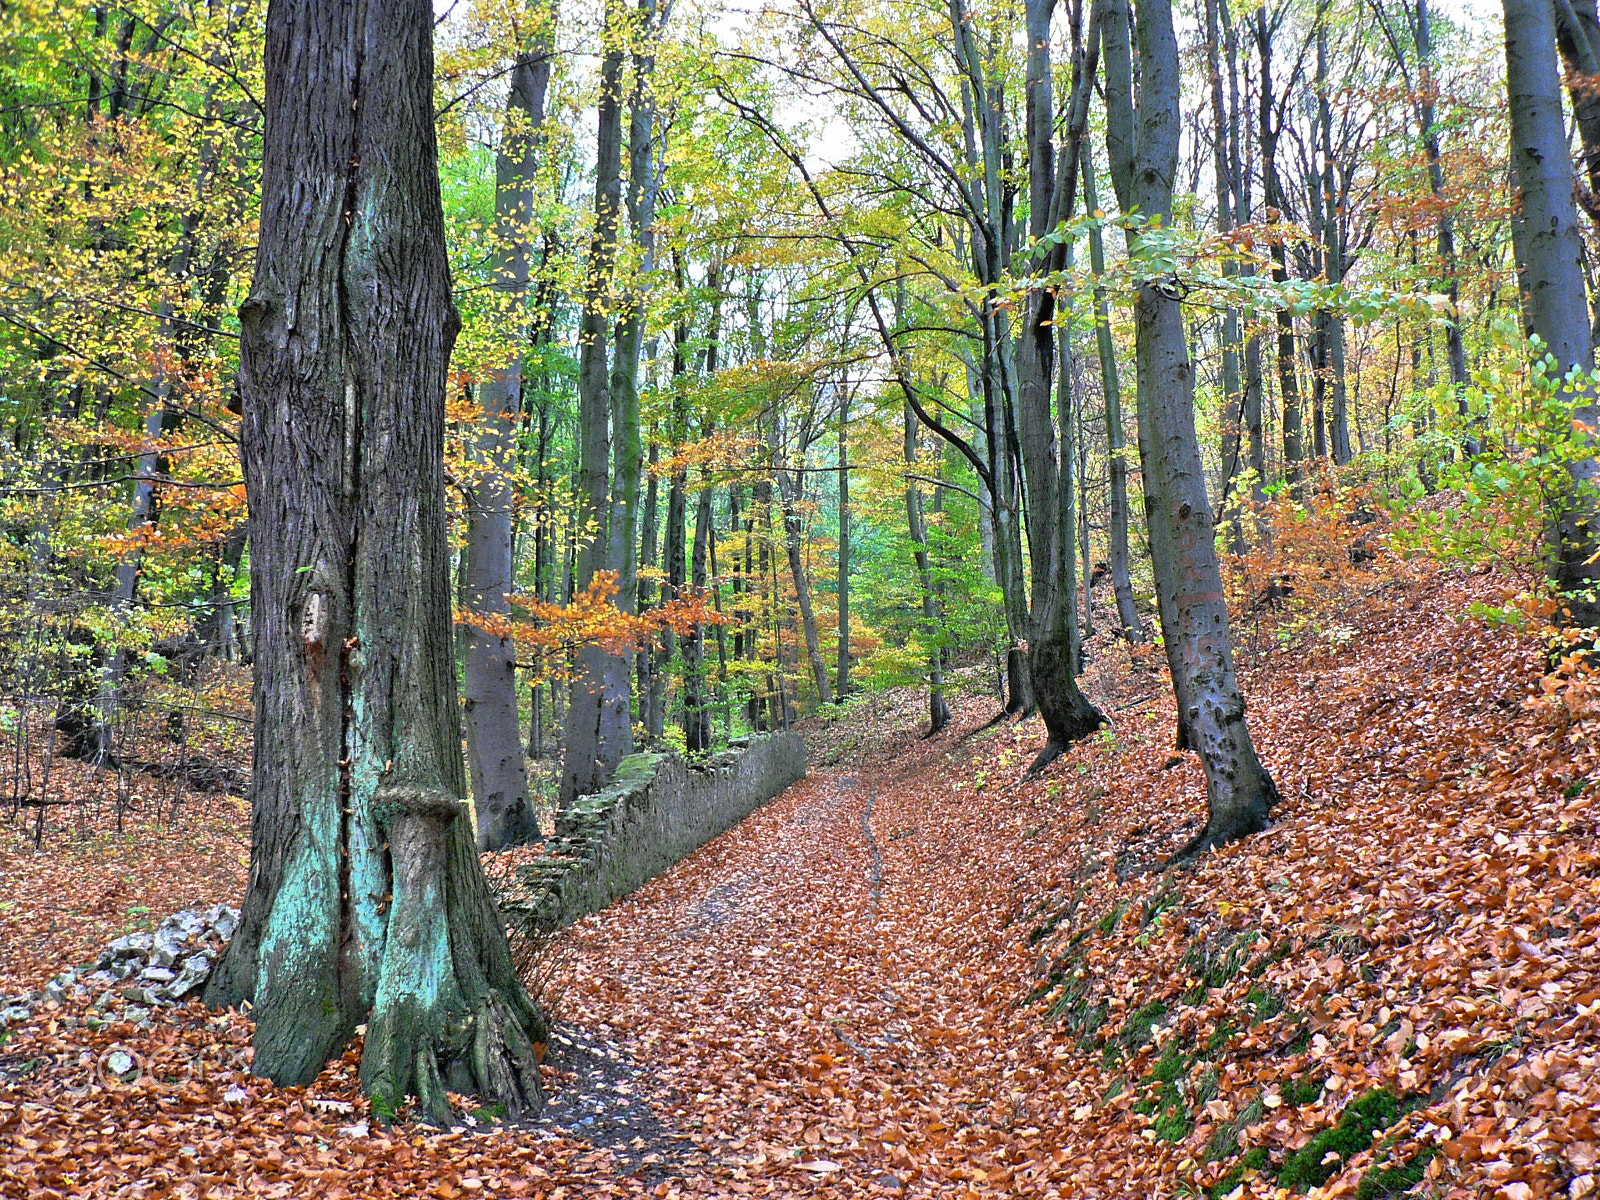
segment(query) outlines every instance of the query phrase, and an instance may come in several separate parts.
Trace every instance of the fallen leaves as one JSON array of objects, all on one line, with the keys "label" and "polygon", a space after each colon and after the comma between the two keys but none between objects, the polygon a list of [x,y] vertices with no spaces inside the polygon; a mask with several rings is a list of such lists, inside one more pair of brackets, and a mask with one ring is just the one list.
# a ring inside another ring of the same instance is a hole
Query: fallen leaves
[{"label": "fallen leaves", "polygon": [[[228,1194],[614,1195],[1015,1196],[1286,1195],[1277,1177],[1291,1157],[1314,1154],[1319,1197],[1353,1196],[1369,1171],[1410,1171],[1442,1196],[1580,1200],[1595,1193],[1600,1103],[1600,783],[1585,676],[1569,666],[1559,705],[1541,690],[1540,647],[1521,634],[1448,619],[1503,583],[1441,573],[1381,588],[1341,616],[1355,635],[1246,647],[1252,729],[1285,795],[1272,829],[1175,874],[1117,874],[1117,864],[1156,858],[1181,843],[1203,809],[1203,777],[1192,755],[1171,766],[1171,708],[1147,704],[1151,668],[1100,644],[1089,686],[1105,705],[1140,704],[1037,781],[1018,781],[1040,734],[1035,722],[972,733],[989,714],[986,700],[965,700],[949,734],[918,741],[914,697],[884,706],[909,718],[862,741],[842,723],[822,733],[839,759],[627,900],[578,924],[565,1018],[628,1052],[645,1074],[627,1082],[696,1153],[623,1173],[612,1149],[532,1130],[384,1131],[370,1123],[349,1053],[308,1090],[270,1088],[226,1055],[250,1036],[245,1019],[180,1009],[150,1030],[81,1028],[67,1005],[4,1050],[46,1064],[0,1093],[0,1192],[28,1196],[193,1189]],[[193,1050],[206,1067],[185,1082],[72,1092],[77,1062],[118,1043],[159,1064]],[[1377,1093],[1399,1118],[1352,1146],[1321,1141]],[[4,869],[38,897],[49,860],[8,851]],[[173,889],[152,867],[118,903]],[[83,924],[65,937],[91,949],[100,927]],[[171,873],[213,870],[199,860],[176,858]],[[60,965],[39,954],[27,968],[42,976]]]}]

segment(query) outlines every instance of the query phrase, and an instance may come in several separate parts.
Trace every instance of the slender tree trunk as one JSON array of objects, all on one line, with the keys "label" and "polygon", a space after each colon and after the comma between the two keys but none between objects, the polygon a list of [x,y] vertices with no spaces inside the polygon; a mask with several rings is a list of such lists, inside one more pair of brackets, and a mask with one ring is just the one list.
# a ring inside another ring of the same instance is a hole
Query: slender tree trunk
[{"label": "slender tree trunk", "polygon": [[785,533],[785,546],[799,609],[807,657],[815,685],[818,704],[832,703],[832,694],[825,661],[822,655],[812,599],[809,575],[805,567],[803,549],[803,530],[800,517],[801,486],[793,472],[778,469],[777,476]]},{"label": "slender tree trunk", "polygon": [[[1110,309],[1105,288],[1097,285],[1094,295],[1096,336],[1105,406],[1109,479],[1108,512],[1109,535],[1108,560],[1122,633],[1129,642],[1137,645],[1146,639],[1132,588],[1129,547],[1128,452],[1122,418],[1120,381],[1110,323]],[[1085,153],[1081,163],[1086,207],[1092,215],[1099,210],[1092,153]],[[1091,268],[1097,279],[1105,272],[1103,236],[1098,225],[1089,226]]]},{"label": "slender tree trunk", "polygon": [[[1297,368],[1294,317],[1287,309],[1279,308],[1276,314],[1277,342],[1277,361],[1284,457],[1285,481],[1297,489],[1303,478],[1302,464],[1305,457],[1302,407]],[[1282,117],[1275,123],[1273,118],[1274,100],[1271,77],[1272,39],[1265,6],[1256,10],[1257,25],[1256,36],[1261,66],[1261,93],[1259,101],[1259,131],[1265,198],[1270,223],[1278,224],[1284,219],[1284,199],[1277,166],[1277,147],[1282,131]],[[1287,259],[1282,237],[1275,234],[1271,244],[1272,279],[1280,285],[1288,282]]]},{"label": "slender tree trunk", "polygon": [[[1238,309],[1230,306],[1223,310],[1221,353],[1224,400],[1220,450],[1222,467],[1222,519],[1228,526],[1234,551],[1242,554],[1246,547],[1241,509],[1238,500],[1238,484],[1244,461],[1243,447],[1244,429],[1239,361],[1240,325]],[[1231,0],[1206,0],[1207,54],[1213,126],[1213,155],[1217,232],[1225,234],[1233,228],[1235,182],[1233,177],[1230,135],[1232,127],[1223,85],[1221,54],[1233,51],[1231,18],[1223,26],[1219,19],[1219,7],[1226,7]],[[1237,275],[1237,264],[1224,263],[1224,275]]]},{"label": "slender tree trunk", "polygon": [[[1182,858],[1263,829],[1278,792],[1252,746],[1245,720],[1245,701],[1234,671],[1227,607],[1215,544],[1216,535],[1194,423],[1194,379],[1180,303],[1148,285],[1136,298],[1140,455],[1163,636],[1178,708],[1180,747],[1199,753],[1207,779],[1208,820],[1204,829],[1179,853]],[[1121,36],[1107,39],[1107,141],[1113,152],[1113,171],[1125,180],[1128,192],[1143,214],[1169,216],[1180,134],[1179,59],[1170,0],[1144,0],[1139,6],[1140,94],[1135,111],[1131,87],[1132,65],[1127,50],[1127,0],[1109,0],[1106,23]]]},{"label": "slender tree trunk", "polygon": [[[915,480],[908,478],[905,497],[908,532],[911,540],[921,596],[923,635],[926,639],[929,657],[929,735],[937,733],[948,725],[951,715],[945,695],[941,630],[942,618],[933,575],[921,489]],[[908,472],[916,472],[918,458],[918,426],[910,404],[904,405],[904,454]]]},{"label": "slender tree trunk", "polygon": [[[1431,22],[1426,0],[1416,0],[1415,29],[1420,80],[1418,118],[1428,165],[1431,191],[1440,208],[1437,226],[1437,248],[1447,296],[1451,304],[1451,319],[1445,329],[1451,376],[1459,413],[1465,419],[1469,414],[1466,392],[1470,378],[1463,337],[1459,290],[1459,265],[1455,242],[1454,214],[1445,204],[1445,183],[1438,132],[1435,122],[1434,82],[1432,62]],[[1468,437],[1468,453],[1477,452],[1477,439]]]},{"label": "slender tree trunk", "polygon": [[[1511,165],[1515,194],[1521,200],[1513,220],[1519,231],[1515,241],[1526,324],[1552,359],[1550,374],[1563,379],[1571,369],[1593,370],[1593,348],[1582,269],[1582,237],[1577,221],[1556,59],[1554,21],[1549,0],[1504,0],[1507,76],[1511,126]],[[1573,463],[1574,492],[1554,501],[1548,565],[1554,586],[1562,594],[1566,621],[1576,628],[1600,627],[1600,567],[1595,564],[1596,479],[1600,479],[1600,460],[1590,458]],[[1593,431],[1600,423],[1600,405],[1585,403],[1574,411],[1574,423]],[[1593,400],[1592,388],[1580,384],[1580,397]]]},{"label": "slender tree trunk", "polygon": [[[713,725],[706,664],[705,625],[697,622],[685,648],[685,711],[684,726],[687,752],[693,755],[709,754],[713,747]],[[697,501],[691,556],[691,592],[697,597],[705,596],[709,583],[710,542],[714,535],[712,520],[712,495],[709,482],[704,473]]]},{"label": "slender tree trunk", "polygon": [[848,441],[849,411],[849,393],[847,383],[842,383],[839,416],[838,453],[838,501],[839,545],[837,571],[838,627],[837,681],[836,694],[841,701],[850,693],[850,582],[851,522]]},{"label": "slender tree trunk", "polygon": [[[1027,495],[1031,583],[1028,664],[1034,700],[1046,727],[1048,741],[1030,769],[1040,770],[1073,743],[1096,731],[1105,720],[1076,685],[1082,650],[1075,615],[1077,593],[1074,498],[1072,484],[1070,422],[1071,402],[1064,368],[1057,400],[1062,418],[1060,439],[1052,415],[1052,385],[1057,384],[1057,324],[1063,316],[1050,289],[1030,290],[1023,306],[1015,362],[1018,424]],[[1068,129],[1068,152],[1061,154],[1061,179],[1056,179],[1052,154],[1053,113],[1049,26],[1053,0],[1029,0],[1026,11],[1029,42],[1027,108],[1032,238],[1041,238],[1072,211],[1076,197],[1076,137],[1082,126]],[[1069,127],[1080,114],[1086,119],[1088,79],[1080,63]],[[1054,247],[1042,253],[1039,267],[1046,271],[1070,262],[1070,251],[1057,255]],[[1058,202],[1057,191],[1070,194],[1070,200]]]},{"label": "slender tree trunk", "polygon": [[451,297],[435,151],[431,8],[419,0],[379,10],[343,1],[277,0],[268,12],[265,55],[267,92],[260,241],[253,289],[242,307],[242,453],[251,515],[256,727],[250,878],[239,929],[206,989],[211,1004],[254,1003],[256,1071],[282,1084],[308,1085],[364,1021],[367,1027],[360,1074],[379,1117],[390,1118],[408,1094],[434,1122],[450,1118],[447,1087],[521,1110],[543,1104],[533,1042],[545,1040],[544,1022],[520,984],[478,860],[462,798],[467,792],[452,648],[450,566],[444,491],[445,373],[458,322]]},{"label": "slender tree trunk", "polygon": [[[521,350],[477,387],[482,422],[476,448],[483,468],[477,475],[469,498],[462,607],[484,621],[464,624],[464,704],[468,761],[477,821],[477,844],[484,851],[537,839],[539,831],[532,808],[520,732],[513,638],[496,627],[510,615],[509,595],[515,588],[513,543],[514,495],[509,473],[515,461],[523,382]],[[552,30],[541,26],[532,50],[516,58],[506,108],[506,130],[497,164],[496,206],[500,244],[494,269],[496,289],[505,297],[513,328],[524,308],[530,283],[533,194],[552,59],[549,49]]]},{"label": "slender tree trunk", "polygon": [[[664,732],[664,708],[663,673],[654,647],[648,646],[640,649],[637,655],[638,692],[641,710],[640,718],[648,736],[658,740]],[[655,469],[659,461],[659,446],[653,433],[649,444],[647,476],[640,557],[642,567],[652,569],[659,567],[660,519],[659,483]],[[647,574],[640,579],[638,590],[638,609],[643,612],[655,604],[658,589],[654,578]]]},{"label": "slender tree trunk", "polygon": [[[607,363],[607,332],[610,284],[614,271],[622,191],[621,174],[623,49],[617,43],[625,19],[620,0],[607,0],[607,48],[602,59],[597,127],[596,216],[587,266],[584,305],[579,327],[579,466],[577,476],[580,526],[592,526],[591,535],[580,548],[576,568],[576,587],[589,588],[601,571],[615,570],[621,565],[611,561],[611,426],[613,405]],[[557,802],[565,810],[577,797],[598,791],[613,775],[620,760],[632,749],[628,659],[597,644],[581,646],[566,719],[566,742]]]}]

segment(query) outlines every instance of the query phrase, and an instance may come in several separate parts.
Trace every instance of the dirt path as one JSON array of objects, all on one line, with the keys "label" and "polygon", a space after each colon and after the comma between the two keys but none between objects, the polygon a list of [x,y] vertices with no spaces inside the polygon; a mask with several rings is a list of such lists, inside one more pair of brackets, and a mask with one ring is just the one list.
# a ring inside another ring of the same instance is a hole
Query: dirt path
[{"label": "dirt path", "polygon": [[670,1117],[730,1172],[756,1177],[781,1173],[790,1187],[808,1180],[827,1188],[903,1189],[910,1183],[903,1129],[910,1119],[939,1133],[1010,1126],[1022,1115],[1007,1105],[998,1113],[980,1077],[995,1075],[994,1042],[974,1019],[976,997],[960,959],[971,930],[951,931],[948,914],[972,909],[974,887],[963,852],[968,838],[946,827],[955,805],[929,800],[960,774],[961,747],[955,735],[900,746],[893,760],[818,772],[644,890],[580,925],[579,979],[566,1016],[616,1038],[653,1067]]}]

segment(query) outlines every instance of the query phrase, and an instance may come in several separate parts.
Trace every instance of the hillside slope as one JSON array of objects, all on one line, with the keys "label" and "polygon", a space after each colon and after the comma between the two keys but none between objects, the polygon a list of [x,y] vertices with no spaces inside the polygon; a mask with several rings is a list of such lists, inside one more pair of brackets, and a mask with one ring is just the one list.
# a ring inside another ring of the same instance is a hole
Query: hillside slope
[{"label": "hillside slope", "polygon": [[[965,700],[950,732],[923,741],[911,727],[874,737],[870,756],[822,770],[630,898],[578,924],[561,1026],[590,1049],[595,1084],[557,1053],[549,1066],[561,1127],[384,1131],[366,1120],[349,1053],[310,1089],[272,1089],[241,1071],[248,1021],[191,1009],[158,1013],[152,1029],[84,1027],[70,1002],[6,1045],[0,1064],[35,1063],[0,1082],[0,1192],[8,1195],[305,1194],[670,1195],[970,1196],[1387,1195],[1579,1199],[1593,1191],[1600,1067],[1600,871],[1593,714],[1584,682],[1543,683],[1541,649],[1531,638],[1458,616],[1507,587],[1492,574],[1379,578],[1337,606],[1338,621],[1243,633],[1263,646],[1246,655],[1252,726],[1285,796],[1273,829],[1175,873],[1152,869],[1196,827],[1203,797],[1198,764],[1172,752],[1171,702],[1159,670],[1102,645],[1089,682],[1116,725],[1030,782],[1019,779],[1041,737],[1036,721],[981,729],[989,701]],[[83,1087],[82,1065],[117,1043],[157,1068],[135,1087]]]}]

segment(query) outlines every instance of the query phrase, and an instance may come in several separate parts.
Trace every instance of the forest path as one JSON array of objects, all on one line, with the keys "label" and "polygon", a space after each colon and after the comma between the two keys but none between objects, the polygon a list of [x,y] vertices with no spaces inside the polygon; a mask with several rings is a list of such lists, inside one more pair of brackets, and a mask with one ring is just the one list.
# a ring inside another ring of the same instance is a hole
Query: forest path
[{"label": "forest path", "polygon": [[982,1035],[979,1002],[955,954],[949,914],[967,912],[987,884],[962,870],[965,837],[944,822],[962,809],[947,780],[961,777],[959,732],[925,742],[899,738],[891,751],[847,769],[818,771],[631,898],[580,924],[578,976],[561,1015],[581,1027],[602,1030],[628,1047],[667,1097],[667,1117],[734,1177],[784,1174],[788,1185],[901,1190],[902,1122],[910,1117],[937,1132],[986,1122],[990,1096],[964,1086],[994,1071],[994,1041]]}]

